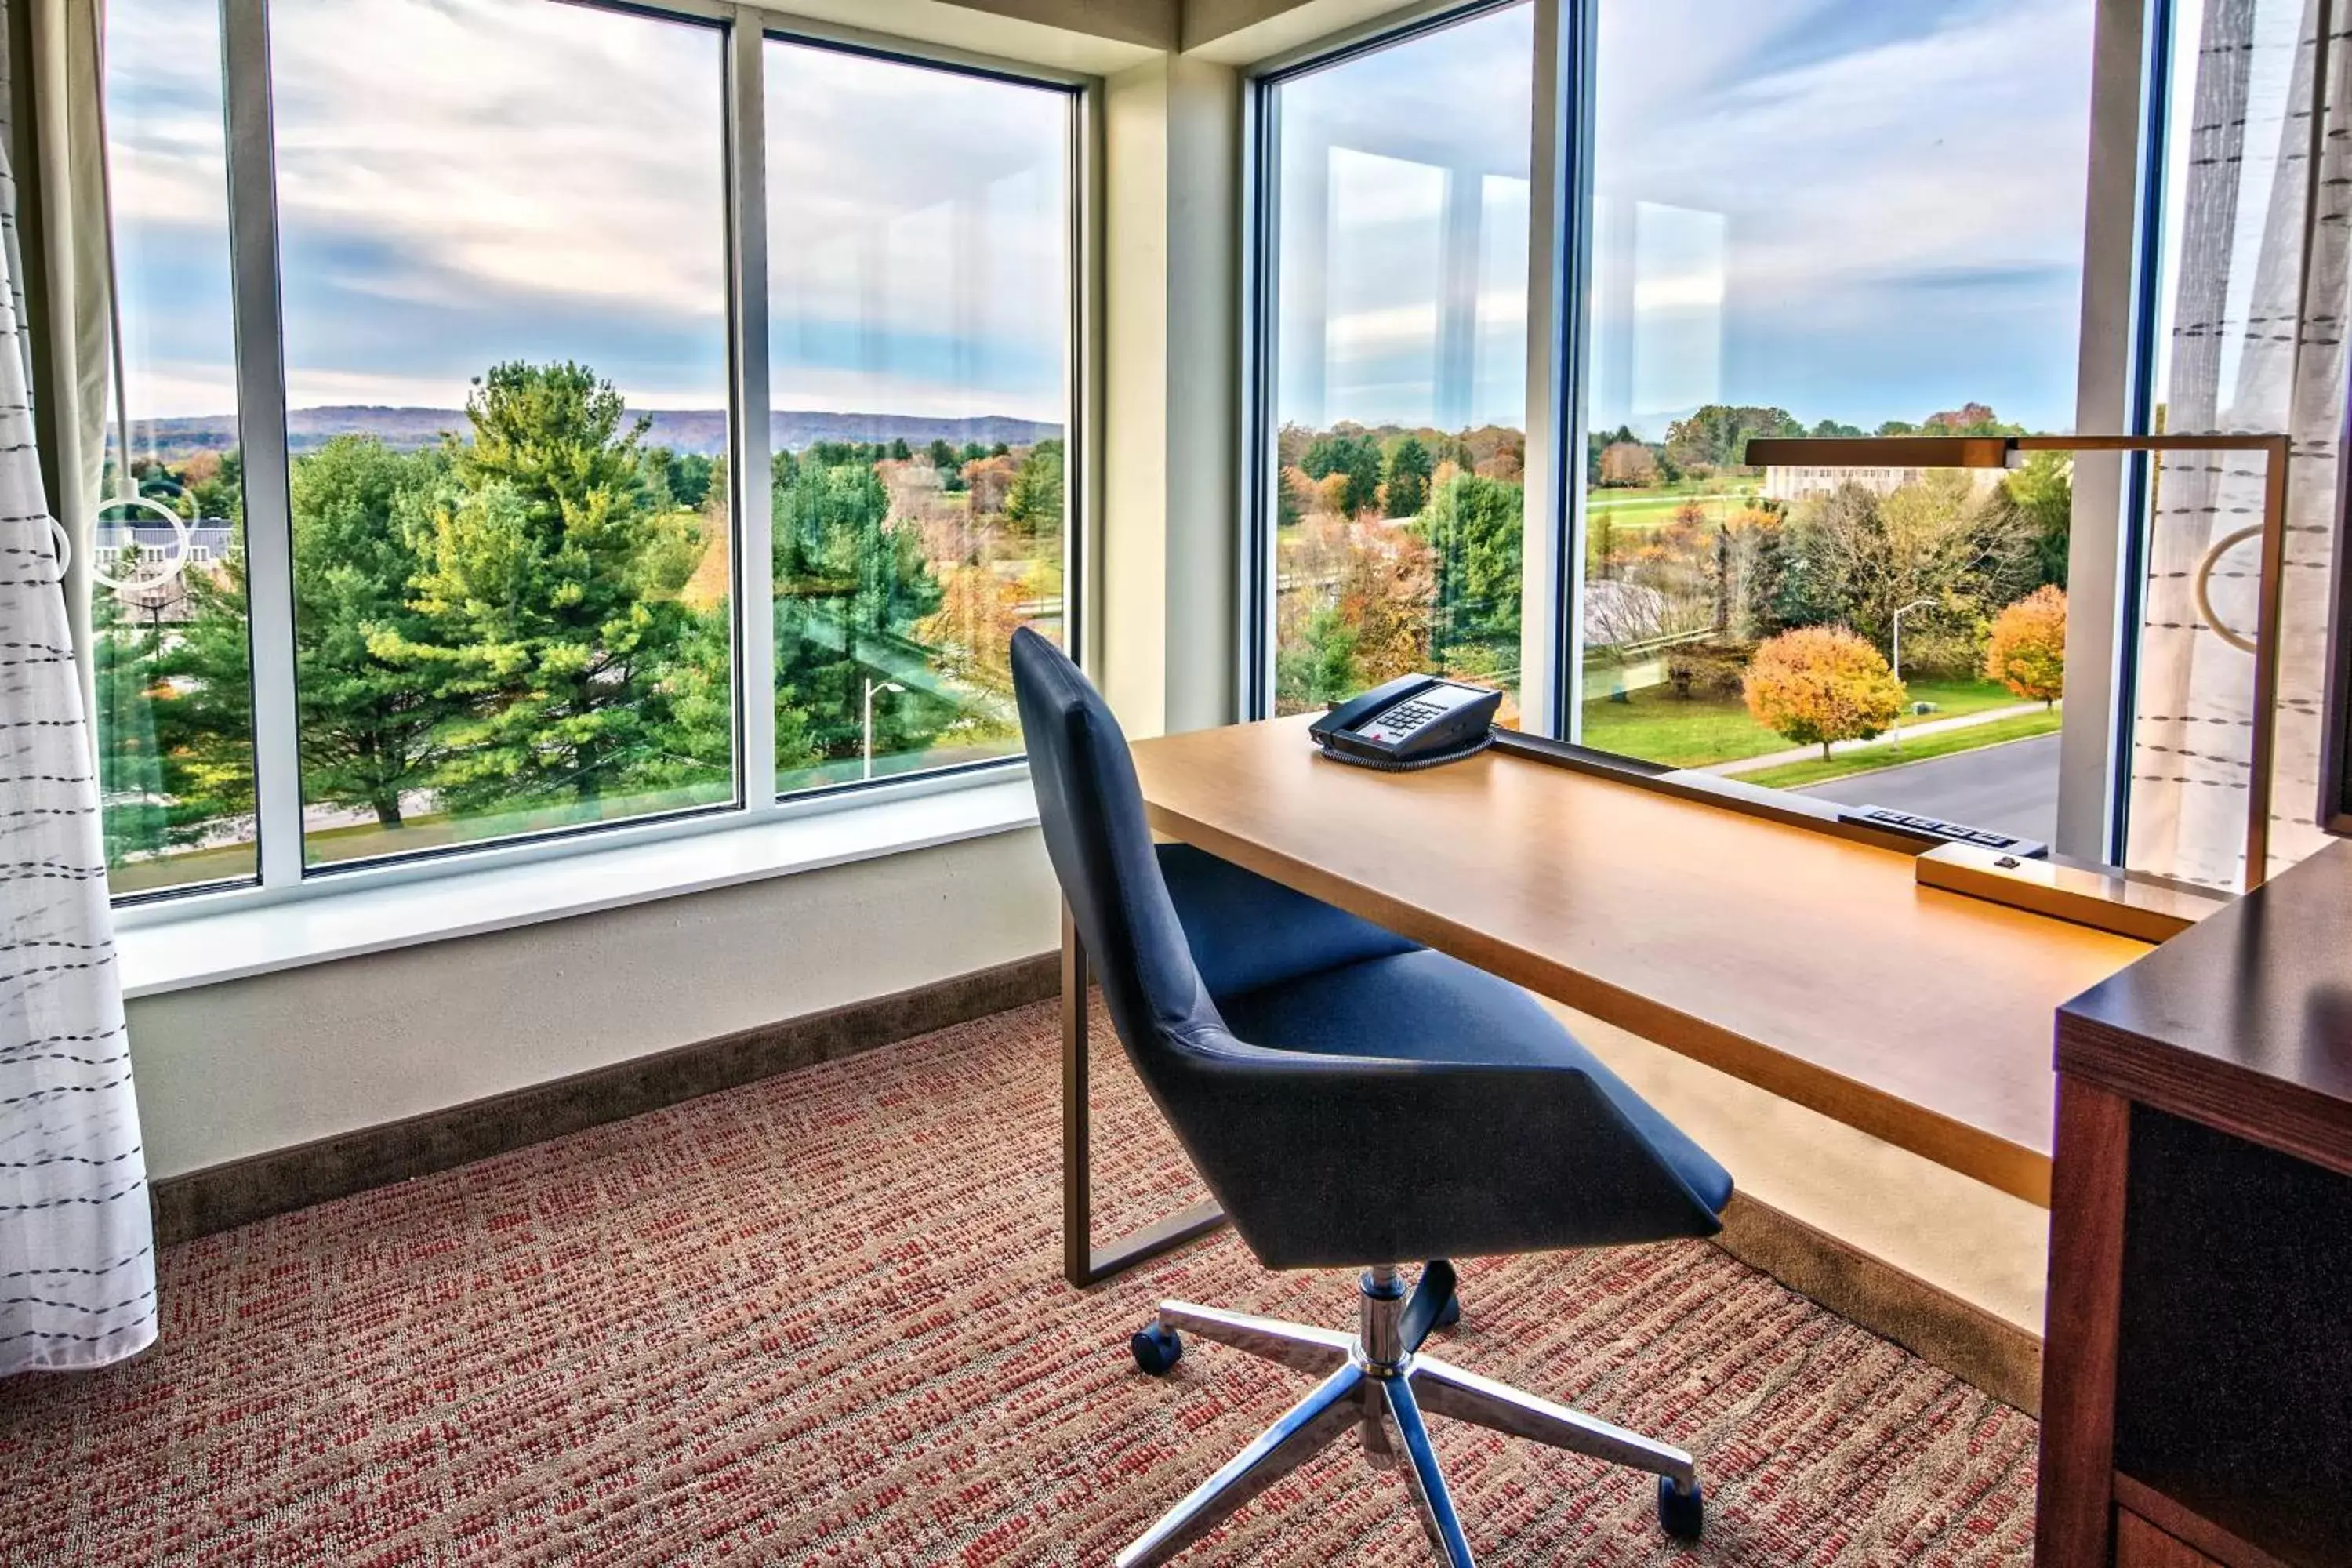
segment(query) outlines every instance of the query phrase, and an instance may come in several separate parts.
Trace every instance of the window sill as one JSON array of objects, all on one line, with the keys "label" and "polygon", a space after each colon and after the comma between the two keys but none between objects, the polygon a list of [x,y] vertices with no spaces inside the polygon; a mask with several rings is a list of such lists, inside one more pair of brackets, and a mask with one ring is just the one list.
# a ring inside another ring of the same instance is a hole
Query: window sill
[{"label": "window sill", "polygon": [[115,941],[126,999],[151,996],[326,962],[514,928],[950,844],[1032,826],[1037,820],[1034,793],[1024,775],[902,798],[580,852],[554,858],[469,870],[282,901],[175,912],[119,929]]}]

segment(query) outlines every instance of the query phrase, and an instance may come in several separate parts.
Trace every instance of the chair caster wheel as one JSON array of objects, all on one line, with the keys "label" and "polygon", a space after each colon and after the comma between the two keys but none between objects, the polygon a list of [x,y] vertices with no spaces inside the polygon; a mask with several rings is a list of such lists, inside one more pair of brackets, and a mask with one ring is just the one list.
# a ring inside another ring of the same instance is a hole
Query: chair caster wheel
[{"label": "chair caster wheel", "polygon": [[1680,1490],[1670,1478],[1661,1477],[1658,1481],[1657,1511],[1661,1527],[1668,1536],[1686,1542],[1698,1540],[1702,1536],[1704,1521],[1704,1497],[1702,1486],[1695,1479],[1686,1493]]},{"label": "chair caster wheel", "polygon": [[1463,1312],[1459,1293],[1449,1294],[1445,1304],[1437,1314],[1434,1326],[1440,1329],[1451,1329],[1459,1323]]},{"label": "chair caster wheel", "polygon": [[1156,1321],[1131,1337],[1130,1347],[1137,1367],[1144,1373],[1155,1376],[1162,1375],[1171,1370],[1181,1356],[1183,1344],[1177,1331]]}]

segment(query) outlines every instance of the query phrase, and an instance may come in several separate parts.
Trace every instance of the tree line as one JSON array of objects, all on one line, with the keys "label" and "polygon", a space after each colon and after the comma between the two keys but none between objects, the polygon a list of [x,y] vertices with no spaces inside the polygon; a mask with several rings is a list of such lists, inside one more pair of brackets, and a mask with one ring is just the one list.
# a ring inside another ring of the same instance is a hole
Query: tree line
[{"label": "tree line", "polygon": [[1286,426],[1278,437],[1279,574],[1286,590],[1277,614],[1276,700],[1285,712],[1339,700],[1412,669],[1440,668],[1465,678],[1507,680],[1519,661],[1524,514],[1522,433],[1495,426],[1455,432],[1342,423],[1320,433]]},{"label": "tree line", "polygon": [[1935,412],[1916,422],[1888,418],[1871,430],[1825,417],[1809,426],[1781,407],[1765,405],[1705,405],[1669,425],[1662,441],[1646,441],[1627,426],[1591,433],[1587,439],[1587,485],[1591,488],[1644,487],[1712,478],[1745,470],[1747,442],[1757,437],[1845,437],[1930,435],[1935,436],[2023,435],[2023,426],[2001,421],[1990,406],[1970,401],[1958,409]]},{"label": "tree line", "polygon": [[[619,393],[583,364],[509,363],[489,368],[467,397],[465,429],[424,450],[398,450],[370,436],[340,436],[295,461],[290,471],[299,731],[305,805],[351,808],[396,829],[421,800],[457,816],[525,811],[591,821],[649,796],[677,804],[731,795],[734,738],[725,459],[645,446],[648,421],[628,416]],[[1022,537],[1059,538],[1060,443],[1019,450],[935,444],[920,457],[900,443],[830,442],[773,455],[777,768],[783,774],[855,754],[864,742],[862,689],[877,647],[921,656],[959,629],[939,616],[960,574],[993,574],[980,531],[963,558],[933,562],[915,528],[893,526],[884,470],[926,458],[961,491],[980,474]],[[168,622],[102,595],[98,671],[109,854],[117,860],[200,838],[211,825],[254,810],[249,639],[241,547],[218,570],[184,573],[185,607]],[[189,516],[226,518],[243,537],[238,462],[234,451],[138,472],[141,489]],[[967,717],[954,693],[910,690],[875,710],[877,753],[924,749]]]}]

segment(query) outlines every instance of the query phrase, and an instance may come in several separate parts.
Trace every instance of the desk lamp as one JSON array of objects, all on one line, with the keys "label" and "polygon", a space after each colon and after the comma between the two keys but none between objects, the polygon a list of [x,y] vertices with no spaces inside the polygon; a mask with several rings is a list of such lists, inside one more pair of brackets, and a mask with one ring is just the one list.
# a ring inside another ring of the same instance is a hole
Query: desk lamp
[{"label": "desk lamp", "polygon": [[[2279,636],[2289,442],[2284,435],[2163,435],[2140,436],[1913,436],[1863,437],[1755,437],[1748,441],[1744,457],[1749,467],[2007,468],[2018,454],[2038,451],[2094,452],[2254,452],[2265,456],[2263,521],[2222,536],[2205,552],[2194,576],[2194,592],[2200,616],[2222,640],[2253,657],[2255,666],[2243,878],[2247,891],[2263,883],[2267,868],[2278,680]],[[2230,627],[2212,611],[2209,581],[2221,555],[2242,542],[2258,538],[2262,543],[2256,629],[2251,640]]]}]

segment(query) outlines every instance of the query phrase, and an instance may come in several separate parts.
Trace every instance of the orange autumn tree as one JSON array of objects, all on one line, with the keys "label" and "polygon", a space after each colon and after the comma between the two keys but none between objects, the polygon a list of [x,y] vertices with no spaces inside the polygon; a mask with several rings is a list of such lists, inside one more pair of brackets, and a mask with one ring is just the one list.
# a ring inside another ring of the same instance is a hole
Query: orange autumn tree
[{"label": "orange autumn tree", "polygon": [[1902,709],[1903,689],[1878,651],[1862,637],[1842,627],[1809,626],[1786,632],[1764,641],[1756,650],[1742,682],[1747,707],[1758,721],[1798,744],[1821,744],[1825,760],[1834,741],[1871,738],[1893,727]]},{"label": "orange autumn tree", "polygon": [[1010,637],[1026,621],[1022,609],[1031,592],[1023,577],[1003,575],[992,564],[972,559],[944,570],[939,609],[917,621],[912,628],[915,638],[933,648],[933,663],[940,671],[993,692],[1011,692]]},{"label": "orange autumn tree", "polygon": [[1988,642],[1984,668],[1987,678],[1999,682],[2020,698],[2042,700],[2047,707],[2063,695],[2067,601],[2064,590],[2047,584],[2005,608],[1995,620]]}]

